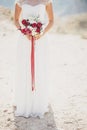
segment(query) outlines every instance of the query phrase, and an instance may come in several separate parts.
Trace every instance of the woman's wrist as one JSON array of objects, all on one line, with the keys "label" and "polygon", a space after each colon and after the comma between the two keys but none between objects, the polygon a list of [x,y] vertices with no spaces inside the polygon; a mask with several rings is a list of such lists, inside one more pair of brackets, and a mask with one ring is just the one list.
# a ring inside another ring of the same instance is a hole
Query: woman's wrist
[{"label": "woman's wrist", "polygon": [[16,21],[15,24],[18,30],[19,29],[20,31],[21,27],[18,21]]},{"label": "woman's wrist", "polygon": [[49,31],[53,25],[53,21],[50,21],[47,26],[46,26],[44,30],[44,34],[48,32],[49,32]]},{"label": "woman's wrist", "polygon": [[21,27],[19,23],[17,26],[16,24],[17,29],[21,29]]},{"label": "woman's wrist", "polygon": [[21,26],[18,26],[17,29],[20,30],[21,30]]},{"label": "woman's wrist", "polygon": [[46,32],[45,29],[44,30],[41,34],[41,36],[45,35]]}]

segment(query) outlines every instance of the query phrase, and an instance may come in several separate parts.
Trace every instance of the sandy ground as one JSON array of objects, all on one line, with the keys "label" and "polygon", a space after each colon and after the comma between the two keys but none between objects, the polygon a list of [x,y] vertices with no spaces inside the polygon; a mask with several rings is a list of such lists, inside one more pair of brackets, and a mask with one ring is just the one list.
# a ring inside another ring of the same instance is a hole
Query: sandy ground
[{"label": "sandy ground", "polygon": [[51,104],[50,105],[50,112],[45,115],[43,119],[35,118],[28,118],[28,119],[21,117],[14,117],[14,111],[13,107],[14,99],[14,88],[15,62],[16,48],[17,32],[12,24],[7,20],[0,22],[0,130],[87,130],[87,62],[86,58],[87,54],[87,41],[86,39],[82,39],[80,36],[76,35],[66,35],[50,34],[51,41],[49,45],[50,63],[49,69],[50,89]]}]

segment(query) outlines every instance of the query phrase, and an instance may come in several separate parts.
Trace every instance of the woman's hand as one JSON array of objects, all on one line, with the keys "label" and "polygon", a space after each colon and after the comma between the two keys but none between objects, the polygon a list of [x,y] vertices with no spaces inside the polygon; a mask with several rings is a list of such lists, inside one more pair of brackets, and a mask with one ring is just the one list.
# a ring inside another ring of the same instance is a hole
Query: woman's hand
[{"label": "woman's hand", "polygon": [[[44,32],[40,34],[36,34],[34,37],[36,41],[37,40],[41,38],[41,37],[45,35],[46,31],[45,33],[45,29]],[[27,34],[26,36],[28,39],[29,40],[33,39],[32,38],[32,35]]]},{"label": "woman's hand", "polygon": [[35,41],[36,40],[40,39],[41,35],[42,34],[37,34],[33,37],[35,37]]},{"label": "woman's hand", "polygon": [[32,38],[32,36],[28,34],[25,36],[29,39],[27,40],[31,40]]},{"label": "woman's hand", "polygon": [[35,37],[35,40],[37,40],[41,38],[41,37],[45,35],[45,31],[41,34],[37,34],[33,37]]},{"label": "woman's hand", "polygon": [[[39,34],[38,34],[34,36],[35,41],[36,40],[40,39],[41,35]],[[29,39],[27,40],[31,40],[32,38],[32,36],[28,34],[25,36]]]}]

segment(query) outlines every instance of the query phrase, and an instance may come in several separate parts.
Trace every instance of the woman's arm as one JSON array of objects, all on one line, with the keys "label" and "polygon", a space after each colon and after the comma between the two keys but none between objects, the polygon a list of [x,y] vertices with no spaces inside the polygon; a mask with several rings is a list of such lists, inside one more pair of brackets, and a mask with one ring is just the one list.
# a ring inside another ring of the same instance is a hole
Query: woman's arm
[{"label": "woman's arm", "polygon": [[[19,23],[19,19],[20,15],[22,9],[21,8],[17,3],[15,6],[15,8],[14,21],[17,28],[20,29],[21,27]],[[31,37],[30,35],[26,35],[26,36],[30,41]]]},{"label": "woman's arm", "polygon": [[53,25],[54,21],[53,9],[52,4],[53,3],[50,3],[46,5],[46,9],[48,17],[48,24],[44,31],[44,33],[48,32]]},{"label": "woman's arm", "polygon": [[17,4],[16,3],[15,8],[14,21],[15,24],[18,29],[20,28],[19,19],[21,11],[21,7]]},{"label": "woman's arm", "polygon": [[42,35],[38,34],[35,36],[35,40],[36,38],[37,40],[47,32],[48,32],[53,25],[54,21],[54,17],[53,12],[52,3],[48,3],[46,6],[46,10],[48,17],[48,24],[44,30],[43,34]]}]

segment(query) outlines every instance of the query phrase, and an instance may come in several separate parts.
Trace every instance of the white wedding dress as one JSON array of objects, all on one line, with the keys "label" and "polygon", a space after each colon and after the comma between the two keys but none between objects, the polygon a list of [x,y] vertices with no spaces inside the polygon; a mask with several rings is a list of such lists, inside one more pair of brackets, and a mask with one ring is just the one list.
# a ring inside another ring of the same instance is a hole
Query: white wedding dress
[{"label": "white wedding dress", "polygon": [[[48,110],[49,101],[49,94],[48,71],[49,66],[48,57],[49,53],[48,48],[49,45],[47,39],[47,35],[45,35],[41,38],[35,42],[35,84],[36,90],[32,92],[31,81],[31,41],[28,40],[25,35],[23,35],[19,30],[19,35],[17,43],[17,51],[16,60],[17,58],[16,65],[16,71],[15,90],[15,106],[16,104],[15,116],[21,116],[28,117],[32,116],[35,117],[37,116],[42,117],[46,111],[47,112],[49,109]],[[46,25],[47,23],[46,16],[46,12],[45,7],[48,2],[51,2],[51,0],[43,0],[39,2],[37,1],[39,0],[18,0],[14,3],[20,4],[18,5],[21,6],[22,10],[21,14],[20,19],[28,19],[29,17],[36,16],[40,15],[39,16],[42,22]]]}]

